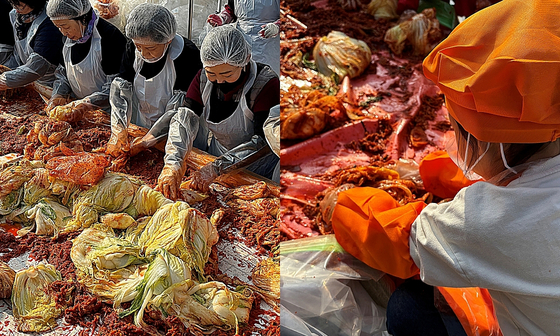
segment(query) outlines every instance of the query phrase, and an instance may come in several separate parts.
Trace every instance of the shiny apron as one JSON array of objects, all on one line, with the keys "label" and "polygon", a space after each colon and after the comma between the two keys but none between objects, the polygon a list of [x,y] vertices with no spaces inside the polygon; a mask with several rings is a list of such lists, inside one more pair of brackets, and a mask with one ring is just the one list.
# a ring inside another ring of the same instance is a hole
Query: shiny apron
[{"label": "shiny apron", "polygon": [[73,65],[71,61],[71,47],[77,43],[67,38],[63,47],[63,51],[64,63],[68,80],[73,92],[79,100],[94,93],[102,91],[102,87],[107,82],[107,77],[102,68],[101,62],[102,58],[101,39],[97,27],[98,19],[97,17],[91,38],[91,45],[89,53],[82,61],[77,64]]},{"label": "shiny apron", "polygon": [[246,40],[250,44],[252,52],[252,59],[257,62],[263,63],[268,65],[280,76],[280,39],[279,35],[273,38],[266,39],[261,37],[258,32],[262,29],[261,26],[265,24],[277,21],[280,17],[280,9],[278,0],[235,0],[235,13],[237,17],[237,26],[245,35]]},{"label": "shiny apron", "polygon": [[43,11],[32,23],[29,29],[25,38],[21,40],[18,39],[15,26],[16,17],[17,13],[15,9],[9,13],[10,19],[12,25],[15,44],[14,45],[14,52],[17,57],[16,58],[18,62],[18,67],[26,63],[33,50],[30,45],[30,43],[33,39],[38,29],[41,24],[47,17],[46,10]]},{"label": "shiny apron", "polygon": [[207,153],[217,156],[221,155],[235,147],[250,140],[254,133],[253,124],[253,112],[248,108],[246,97],[247,93],[251,90],[256,78],[257,67],[255,61],[250,61],[250,72],[247,80],[242,90],[242,94],[236,110],[228,118],[217,123],[209,121],[211,94],[213,86],[212,82],[208,80],[202,92],[202,99],[204,107],[199,124],[199,134],[207,139],[210,131],[213,135]]},{"label": "shiny apron", "polygon": [[[9,14],[13,30],[14,40],[14,53],[13,68],[25,65],[29,57],[33,52],[30,43],[33,39],[39,27],[45,19],[47,19],[46,9],[33,21],[29,29],[25,38],[21,40],[18,39],[15,28],[16,15],[18,14],[14,8]],[[55,77],[54,73],[50,74],[52,75],[44,76],[33,83],[34,88],[41,96],[44,101],[48,102],[52,94],[52,87]]]},{"label": "shiny apron", "polygon": [[138,111],[133,110],[132,121],[135,124],[149,129],[165,112],[166,106],[173,94],[173,90],[177,75],[175,70],[174,61],[182,52],[184,45],[184,41],[181,36],[176,35],[169,46],[164,67],[157,75],[150,79],[147,79],[140,74],[144,62],[137,51],[134,63],[134,68],[136,72],[133,85],[133,95],[138,102]]}]

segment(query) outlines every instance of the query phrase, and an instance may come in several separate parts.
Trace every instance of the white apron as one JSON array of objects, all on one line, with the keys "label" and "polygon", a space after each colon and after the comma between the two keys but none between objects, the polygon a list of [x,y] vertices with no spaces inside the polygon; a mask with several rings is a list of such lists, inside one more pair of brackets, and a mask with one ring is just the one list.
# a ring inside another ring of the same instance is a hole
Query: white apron
[{"label": "white apron", "polygon": [[33,39],[38,29],[41,24],[47,17],[46,10],[43,11],[32,23],[29,29],[25,38],[21,40],[18,39],[15,26],[16,17],[17,13],[15,9],[9,12],[9,15],[13,30],[15,44],[14,45],[14,53],[19,66],[20,66],[26,63],[33,50],[30,45],[30,43]]},{"label": "white apron", "polygon": [[165,65],[161,71],[155,76],[150,79],[146,79],[140,72],[144,63],[143,59],[137,54],[134,63],[134,68],[136,72],[133,85],[133,95],[138,102],[138,106],[139,110],[135,118],[133,110],[132,122],[143,127],[150,128],[165,112],[166,106],[173,94],[173,90],[176,79],[176,73],[174,65],[174,61],[182,52],[184,45],[184,39],[180,36],[176,34],[168,49]]},{"label": "white apron", "polygon": [[67,38],[63,47],[63,51],[64,63],[68,80],[74,94],[81,99],[94,93],[102,91],[102,87],[107,82],[107,77],[102,68],[101,62],[102,58],[101,38],[97,29],[97,24],[99,20],[97,17],[91,38],[91,45],[89,53],[82,61],[77,64],[73,65],[71,61],[71,47],[77,43]]},{"label": "white apron", "polygon": [[202,99],[204,107],[200,120],[199,134],[207,138],[210,130],[213,135],[210,145],[208,149],[208,153],[216,156],[220,156],[229,150],[241,144],[249,141],[252,137],[254,133],[253,113],[248,107],[246,99],[246,94],[251,90],[256,78],[257,67],[255,61],[250,61],[250,71],[249,76],[242,90],[242,94],[236,110],[226,119],[220,122],[216,123],[209,121],[210,109],[211,111],[210,101],[213,83],[208,80],[202,92]]},{"label": "white apron", "polygon": [[269,65],[279,76],[280,72],[280,39],[279,35],[273,38],[266,39],[261,37],[258,32],[262,29],[261,26],[265,24],[277,21],[280,17],[280,9],[278,0],[235,0],[235,13],[237,17],[237,26],[245,35],[245,37],[251,47],[252,53],[252,59],[257,62],[263,63]]}]

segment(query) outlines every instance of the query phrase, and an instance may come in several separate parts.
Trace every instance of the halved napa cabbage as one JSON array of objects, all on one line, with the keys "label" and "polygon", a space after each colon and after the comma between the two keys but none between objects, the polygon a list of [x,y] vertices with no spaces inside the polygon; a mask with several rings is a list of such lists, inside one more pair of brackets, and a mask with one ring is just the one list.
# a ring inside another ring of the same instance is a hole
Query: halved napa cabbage
[{"label": "halved napa cabbage", "polygon": [[190,271],[182,260],[163,249],[158,249],[154,251],[155,258],[149,265],[143,277],[142,281],[131,281],[128,286],[122,287],[115,299],[115,306],[118,307],[125,299],[134,297],[130,307],[119,314],[120,317],[124,317],[134,313],[134,323],[140,327],[144,327],[143,314],[146,307],[153,297],[162,293],[168,288],[173,285],[184,281],[190,279],[191,275]]},{"label": "halved napa cabbage", "polygon": [[40,200],[25,213],[26,215],[33,223],[30,227],[26,227],[18,231],[18,235],[22,236],[35,229],[35,233],[38,235],[53,235],[57,237],[59,232],[64,228],[66,224],[72,217],[72,215],[69,209],[58,203],[54,199],[44,198]]},{"label": "halved napa cabbage", "polygon": [[155,297],[150,304],[154,307],[159,309],[165,316],[170,315],[176,316],[189,328],[194,327],[204,333],[210,332],[215,328],[219,328],[225,330],[229,330],[235,328],[237,336],[239,329],[238,327],[240,323],[247,323],[254,298],[252,292],[245,287],[241,287],[231,291],[224,283],[214,281],[200,284],[192,280],[187,280],[170,287],[161,294]]},{"label": "halved napa cabbage", "polygon": [[124,281],[141,276],[141,265],[150,261],[139,256],[139,247],[124,239],[117,237],[112,229],[104,224],[96,224],[91,227],[83,231],[79,236],[74,239],[71,254],[71,258],[77,269],[78,280],[94,293],[104,299],[112,300]]},{"label": "halved napa cabbage", "polygon": [[144,255],[148,256],[158,249],[163,248],[182,259],[190,269],[194,269],[198,273],[199,277],[203,278],[204,272],[204,266],[208,260],[211,251],[211,247],[217,242],[218,238],[217,230],[203,213],[195,209],[189,207],[187,203],[179,201],[175,203],[165,205],[158,210],[151,218],[141,235],[138,242]]},{"label": "halved napa cabbage", "polygon": [[118,213],[121,212],[129,206],[134,198],[135,190],[134,186],[131,180],[122,175],[113,173],[108,173],[100,183],[79,194],[73,204],[72,211],[74,218],[69,221],[65,229],[66,232],[76,231],[82,229],[87,228],[98,221],[99,215],[104,212]]},{"label": "halved napa cabbage", "polygon": [[14,281],[16,272],[7,264],[1,261],[0,262],[0,298],[10,298],[11,296]]},{"label": "halved napa cabbage", "polygon": [[52,265],[46,264],[40,264],[18,272],[15,277],[12,295],[12,302],[13,314],[18,322],[18,330],[24,332],[38,332],[52,330],[57,324],[55,320],[62,312],[62,308],[57,308],[54,298],[50,297],[47,293],[47,289],[49,284],[57,280],[61,280],[61,275]]}]

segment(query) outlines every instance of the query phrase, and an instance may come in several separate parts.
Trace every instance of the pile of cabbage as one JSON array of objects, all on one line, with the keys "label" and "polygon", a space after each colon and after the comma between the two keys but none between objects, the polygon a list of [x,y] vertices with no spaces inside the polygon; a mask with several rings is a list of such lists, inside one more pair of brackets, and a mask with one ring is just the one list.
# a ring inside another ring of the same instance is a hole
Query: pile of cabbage
[{"label": "pile of cabbage", "polygon": [[[174,202],[130,176],[108,172],[99,183],[88,188],[80,187],[53,177],[41,162],[23,160],[0,171],[0,214],[7,220],[20,223],[24,226],[17,234],[22,235],[33,232],[39,235],[56,236],[62,232],[83,231],[73,241],[71,257],[77,269],[78,281],[103,300],[113,303],[121,317],[133,314],[136,326],[151,329],[143,321],[143,313],[148,306],[161,312],[162,316],[177,315],[187,327],[207,332],[217,328],[227,330],[238,329],[239,323],[247,323],[253,300],[253,293],[245,288],[230,289],[223,283],[207,281],[204,269],[213,245],[219,240],[215,222],[183,201]],[[46,289],[49,283],[62,278],[52,265],[41,264],[16,273],[12,296],[14,315],[19,321],[19,329],[26,332],[51,330],[56,324],[55,319],[63,310],[56,308]],[[123,310],[120,305],[125,302],[132,302],[130,308]]]},{"label": "pile of cabbage", "polygon": [[370,64],[372,54],[370,49],[365,42],[355,39],[349,37],[343,33],[338,31],[331,31],[328,35],[321,38],[314,47],[313,56],[317,68],[319,72],[327,76],[334,76],[336,82],[342,82],[342,79],[346,76],[353,78],[358,76],[366,70]]}]

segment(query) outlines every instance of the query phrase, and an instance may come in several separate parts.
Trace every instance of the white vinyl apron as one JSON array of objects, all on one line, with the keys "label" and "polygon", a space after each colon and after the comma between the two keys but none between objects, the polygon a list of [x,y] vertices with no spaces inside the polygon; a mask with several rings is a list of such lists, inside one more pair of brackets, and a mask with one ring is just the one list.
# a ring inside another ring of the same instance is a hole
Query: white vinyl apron
[{"label": "white vinyl apron", "polygon": [[102,59],[101,38],[98,31],[97,26],[99,18],[97,18],[92,32],[90,51],[82,61],[77,64],[73,65],[71,59],[71,47],[77,43],[67,38],[63,47],[63,52],[64,64],[66,71],[67,77],[73,92],[79,100],[94,93],[102,91],[102,87],[107,82],[107,77],[102,68],[101,63]]},{"label": "white vinyl apron", "polygon": [[30,43],[33,39],[38,29],[41,24],[47,17],[45,8],[40,15],[33,21],[24,39],[19,40],[15,28],[15,24],[17,13],[15,9],[9,12],[10,20],[12,25],[15,44],[14,45],[14,52],[17,56],[16,59],[18,62],[18,67],[26,63],[33,50],[30,45]]},{"label": "white vinyl apron", "polygon": [[210,104],[213,85],[212,81],[207,81],[202,93],[202,99],[204,106],[199,125],[199,132],[206,138],[211,130],[213,136],[208,149],[208,153],[216,156],[220,156],[235,147],[243,143],[250,141],[254,133],[253,112],[248,108],[246,97],[247,93],[251,90],[257,75],[257,67],[255,62],[251,60],[249,76],[242,90],[242,94],[236,110],[229,117],[222,121],[217,123],[209,121],[209,117],[211,108]]},{"label": "white vinyl apron", "polygon": [[280,16],[279,0],[235,0],[235,13],[237,17],[237,26],[245,35],[246,40],[251,45],[252,58],[254,61],[266,64],[270,66],[279,76],[280,74],[280,39],[279,35],[273,38],[264,38],[259,35],[259,31],[263,28],[260,26],[279,20]]},{"label": "white vinyl apron", "polygon": [[133,84],[133,95],[138,102],[138,107],[139,111],[133,111],[132,122],[139,126],[145,127],[149,129],[165,112],[166,106],[173,94],[173,90],[176,79],[176,73],[174,64],[174,60],[182,53],[184,46],[184,41],[181,36],[175,35],[168,49],[165,64],[162,70],[154,77],[147,79],[140,74],[144,61],[137,51],[134,63],[134,68],[136,73]]}]

